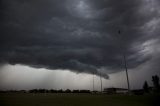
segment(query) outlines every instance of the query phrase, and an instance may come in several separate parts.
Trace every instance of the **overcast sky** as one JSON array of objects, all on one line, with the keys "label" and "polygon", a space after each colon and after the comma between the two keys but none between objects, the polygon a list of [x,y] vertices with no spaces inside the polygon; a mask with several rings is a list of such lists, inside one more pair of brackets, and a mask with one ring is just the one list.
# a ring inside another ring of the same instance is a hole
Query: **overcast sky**
[{"label": "overcast sky", "polygon": [[145,80],[149,81],[151,86],[151,76],[156,74],[160,75],[160,17],[160,0],[0,0],[0,29],[1,27],[0,36],[0,89],[19,89],[42,88],[47,88],[64,89],[68,88],[73,89],[91,89],[93,73],[95,74],[95,80],[98,82],[94,85],[99,87],[99,75],[102,75],[104,82],[104,87],[110,87],[114,86],[119,87],[126,87],[126,79],[124,71],[124,66],[123,55],[126,56],[128,71],[129,69],[129,76],[132,88],[140,88]]}]

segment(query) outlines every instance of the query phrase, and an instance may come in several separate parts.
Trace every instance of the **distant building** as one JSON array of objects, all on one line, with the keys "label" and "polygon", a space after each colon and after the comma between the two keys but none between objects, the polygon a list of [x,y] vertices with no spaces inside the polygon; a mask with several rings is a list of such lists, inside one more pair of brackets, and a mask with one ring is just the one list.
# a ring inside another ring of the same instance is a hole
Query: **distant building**
[{"label": "distant building", "polygon": [[126,94],[128,91],[128,89],[120,88],[104,88],[104,91],[102,92],[109,94]]}]

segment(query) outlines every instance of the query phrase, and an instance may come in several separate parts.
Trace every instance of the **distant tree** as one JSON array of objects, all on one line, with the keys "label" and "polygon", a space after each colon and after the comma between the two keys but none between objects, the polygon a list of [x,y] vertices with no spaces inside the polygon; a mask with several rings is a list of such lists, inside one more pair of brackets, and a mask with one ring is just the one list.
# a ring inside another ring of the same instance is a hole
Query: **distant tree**
[{"label": "distant tree", "polygon": [[39,89],[38,92],[41,93],[46,93],[46,90],[44,89]]},{"label": "distant tree", "polygon": [[79,90],[79,93],[91,93],[91,91],[89,90]]},{"label": "distant tree", "polygon": [[57,90],[52,89],[51,88],[50,93],[57,93]]},{"label": "distant tree", "polygon": [[154,87],[155,90],[158,91],[160,90],[159,77],[156,75],[151,77],[153,78],[152,79]]},{"label": "distant tree", "polygon": [[73,90],[72,93],[79,93],[79,90]]},{"label": "distant tree", "polygon": [[149,87],[147,81],[145,81],[143,87],[144,92],[148,93],[149,91]]},{"label": "distant tree", "polygon": [[65,92],[61,89],[56,92],[58,93],[63,93]]},{"label": "distant tree", "polygon": [[67,93],[71,93],[71,91],[72,90],[68,89],[63,92]]}]

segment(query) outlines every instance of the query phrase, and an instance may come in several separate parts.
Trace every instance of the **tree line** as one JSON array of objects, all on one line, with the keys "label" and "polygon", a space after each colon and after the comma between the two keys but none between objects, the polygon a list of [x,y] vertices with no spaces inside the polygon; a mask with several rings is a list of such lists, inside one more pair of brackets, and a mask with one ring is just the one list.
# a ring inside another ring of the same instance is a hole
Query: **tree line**
[{"label": "tree line", "polygon": [[[64,90],[60,89],[59,90],[51,89],[50,90],[46,89],[33,89],[31,90],[12,90],[4,91],[0,91],[0,93],[13,93],[11,92],[15,93],[13,92],[24,93],[98,93],[98,91],[82,90],[72,90],[68,89]],[[153,75],[155,76],[152,76],[152,80],[153,86],[151,86],[153,87],[149,86],[147,81],[145,81],[143,85],[143,89],[135,90],[131,90],[132,95],[133,94],[137,94],[137,95],[141,94],[150,93],[160,93],[160,89],[159,78],[157,75]]]},{"label": "tree line", "polygon": [[46,89],[34,89],[30,90],[12,90],[4,91],[0,91],[2,93],[7,93],[5,92],[10,93],[15,93],[13,92],[17,93],[15,92],[20,93],[91,93],[91,91],[89,90],[72,90],[68,89],[64,90],[60,89],[59,90],[51,89],[50,90]]},{"label": "tree line", "polygon": [[153,87],[149,87],[148,82],[146,81],[144,82],[143,89],[144,93],[149,93],[153,92],[154,93],[160,93],[160,89],[159,78],[156,74],[155,76],[152,76]]}]

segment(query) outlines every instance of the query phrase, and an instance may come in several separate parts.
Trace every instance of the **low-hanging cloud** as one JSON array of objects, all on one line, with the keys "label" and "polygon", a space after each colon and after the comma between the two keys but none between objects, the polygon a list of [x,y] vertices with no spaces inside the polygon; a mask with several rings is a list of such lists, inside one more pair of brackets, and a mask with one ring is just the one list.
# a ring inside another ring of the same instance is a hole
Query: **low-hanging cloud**
[{"label": "low-hanging cloud", "polygon": [[[158,35],[160,34],[160,21],[159,0],[123,0],[119,1],[115,0],[65,0],[62,1],[58,0],[0,0],[0,26],[1,30],[0,35],[0,63],[19,64],[23,64],[38,68],[59,69],[68,69],[77,73],[94,73],[98,75],[102,75],[104,78],[108,78],[107,74],[122,71],[123,65],[123,54],[125,54],[127,58],[128,68],[134,68],[150,60],[152,55],[148,54],[144,49],[146,47],[145,42],[155,39],[159,39]],[[121,32],[120,36],[118,33],[119,29]]]}]

